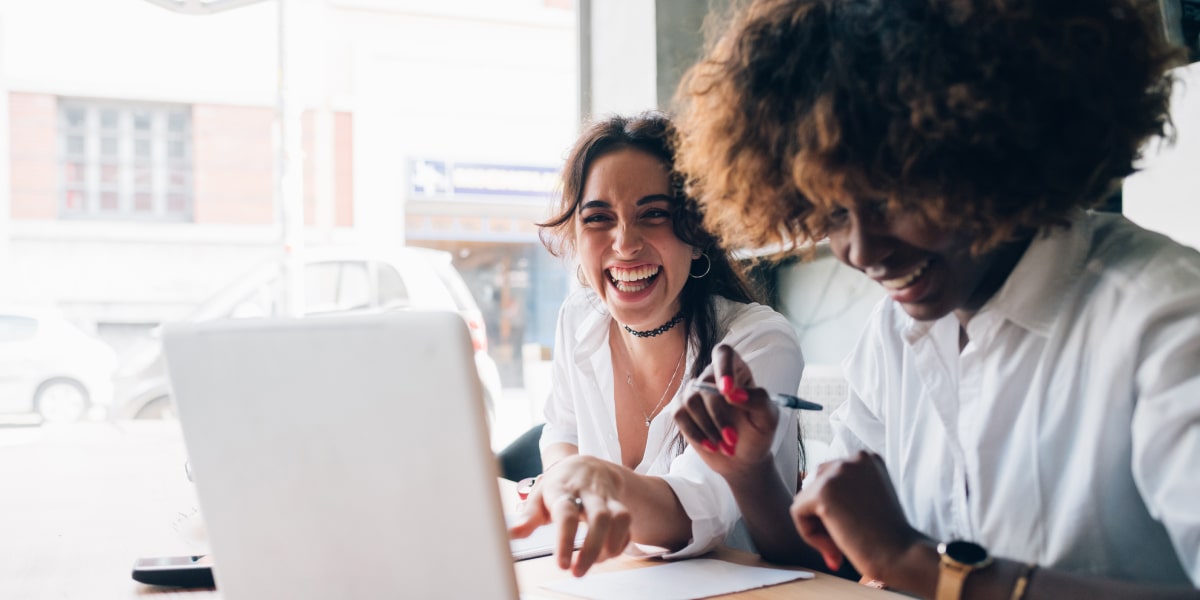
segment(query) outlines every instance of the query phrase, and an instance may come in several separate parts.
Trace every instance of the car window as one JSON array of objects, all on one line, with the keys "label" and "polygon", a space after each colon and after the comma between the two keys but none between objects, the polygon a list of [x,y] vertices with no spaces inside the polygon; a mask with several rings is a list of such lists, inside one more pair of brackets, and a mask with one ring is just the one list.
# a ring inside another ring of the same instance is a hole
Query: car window
[{"label": "car window", "polygon": [[376,263],[378,278],[378,305],[385,308],[409,305],[408,292],[403,280],[395,268],[388,264],[380,262]]},{"label": "car window", "polygon": [[29,339],[34,336],[38,328],[38,324],[36,320],[32,318],[9,315],[0,315],[0,342],[15,342]]},{"label": "car window", "polygon": [[370,307],[370,285],[366,263],[362,261],[340,261],[316,263],[308,265],[305,272],[305,313],[312,314],[342,311]]}]

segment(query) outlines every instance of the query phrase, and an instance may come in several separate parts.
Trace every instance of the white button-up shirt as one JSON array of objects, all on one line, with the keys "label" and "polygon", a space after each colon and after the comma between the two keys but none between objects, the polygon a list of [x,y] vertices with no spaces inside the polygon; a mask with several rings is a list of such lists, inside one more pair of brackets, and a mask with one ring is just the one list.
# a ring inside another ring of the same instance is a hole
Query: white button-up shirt
[{"label": "white button-up shirt", "polygon": [[[551,394],[545,406],[546,424],[541,437],[542,448],[558,442],[577,445],[580,454],[595,456],[618,464],[622,462],[615,419],[614,380],[609,345],[610,317],[601,301],[588,288],[570,294],[560,311],[557,328]],[[653,419],[648,432],[644,455],[634,472],[661,477],[671,487],[692,523],[692,539],[686,547],[665,557],[670,558],[692,556],[706,552],[722,541],[747,550],[751,545],[743,527],[734,528],[741,515],[726,481],[706,466],[691,446],[679,454],[678,432],[672,417],[687,387],[682,385],[667,407]],[[731,345],[751,367],[757,385],[767,390],[792,393],[798,388],[803,362],[796,333],[784,316],[762,305],[738,303],[719,297],[714,299],[721,342]],[[797,419],[782,418],[774,439],[775,463],[784,481],[794,488],[798,470]],[[689,374],[696,357],[696,349],[689,346],[684,372]]]},{"label": "white button-up shirt", "polygon": [[888,298],[879,305],[845,367],[851,390],[847,403],[832,416],[834,457],[865,448],[883,456],[907,518],[919,530],[939,540],[970,539],[988,548],[994,555],[1068,570],[1129,580],[1200,585],[1200,254],[1114,215],[1078,213],[1068,229],[1058,228],[1034,240],[1002,288],[967,324],[968,345],[959,352],[959,323],[953,313],[935,322],[917,322]]}]

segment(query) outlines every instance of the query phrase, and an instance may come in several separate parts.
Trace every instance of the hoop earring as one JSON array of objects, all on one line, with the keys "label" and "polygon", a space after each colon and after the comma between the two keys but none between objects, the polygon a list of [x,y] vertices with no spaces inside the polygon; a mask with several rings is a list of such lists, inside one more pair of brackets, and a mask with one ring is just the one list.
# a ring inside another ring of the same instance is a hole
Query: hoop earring
[{"label": "hoop earring", "polygon": [[577,279],[581,286],[585,288],[589,287],[588,283],[585,278],[582,272],[581,265],[577,265],[576,275]]},{"label": "hoop earring", "polygon": [[[710,259],[706,253],[702,253],[700,256],[706,260],[706,267],[703,273],[699,274],[692,274],[690,270],[688,276],[694,279],[699,279],[704,277],[710,272],[712,264]],[[698,262],[699,258],[696,259]]]}]

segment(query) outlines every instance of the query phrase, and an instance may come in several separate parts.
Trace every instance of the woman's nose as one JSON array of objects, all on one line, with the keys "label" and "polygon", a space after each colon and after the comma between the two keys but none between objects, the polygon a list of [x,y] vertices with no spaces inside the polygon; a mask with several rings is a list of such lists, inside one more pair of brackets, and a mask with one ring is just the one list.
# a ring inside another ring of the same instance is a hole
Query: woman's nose
[{"label": "woman's nose", "polygon": [[883,262],[893,252],[888,236],[872,223],[865,223],[862,219],[852,218],[847,231],[847,241],[846,260],[851,266],[868,273],[881,267]]},{"label": "woman's nose", "polygon": [[643,242],[643,237],[641,232],[636,226],[624,224],[616,228],[613,241],[613,250],[619,255],[634,255],[640,250]]}]

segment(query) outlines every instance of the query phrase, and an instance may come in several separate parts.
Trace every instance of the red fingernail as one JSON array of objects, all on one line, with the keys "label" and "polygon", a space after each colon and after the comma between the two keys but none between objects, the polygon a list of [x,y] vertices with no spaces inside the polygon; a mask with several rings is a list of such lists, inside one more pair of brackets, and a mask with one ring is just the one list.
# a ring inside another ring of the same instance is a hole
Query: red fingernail
[{"label": "red fingernail", "polygon": [[711,452],[717,452],[718,450],[717,446],[712,442],[708,440],[704,440],[700,443],[702,447]]},{"label": "red fingernail", "polygon": [[731,402],[738,404],[742,404],[748,401],[748,393],[745,389],[737,388],[728,393],[727,396]]},{"label": "red fingernail", "polygon": [[726,375],[721,377],[720,382],[720,387],[722,395],[728,395],[734,386],[733,380],[731,376]]},{"label": "red fingernail", "polygon": [[738,440],[738,436],[736,430],[732,427],[726,427],[722,429],[722,435],[726,443],[727,443],[731,446],[736,446]]},{"label": "red fingernail", "polygon": [[732,457],[735,453],[735,445],[723,441],[721,444],[721,451],[726,455]]}]

